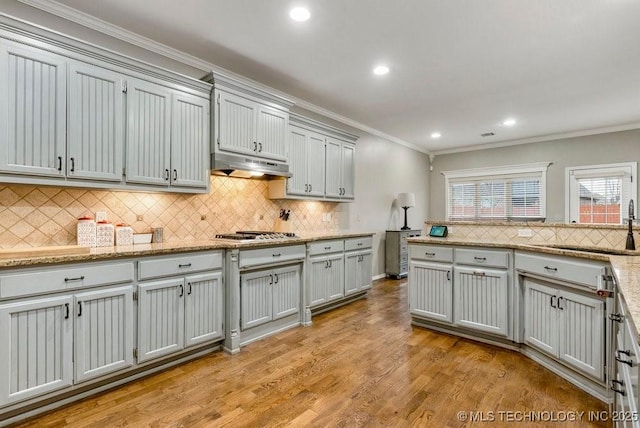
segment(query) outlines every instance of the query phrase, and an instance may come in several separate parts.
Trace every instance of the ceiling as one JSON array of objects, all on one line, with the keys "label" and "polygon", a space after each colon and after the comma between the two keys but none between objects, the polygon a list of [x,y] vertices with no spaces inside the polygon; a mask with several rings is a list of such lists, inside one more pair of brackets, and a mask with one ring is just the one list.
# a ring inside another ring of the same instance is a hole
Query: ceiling
[{"label": "ceiling", "polygon": [[[544,140],[561,134],[617,128],[628,129],[640,126],[640,0],[401,0],[267,0],[59,0],[65,5],[262,83],[398,140],[435,153],[468,146],[518,140]],[[288,10],[297,5],[308,6],[312,17],[304,24],[290,20]],[[391,69],[386,76],[374,76],[372,68],[382,62]],[[517,119],[513,127],[501,125],[506,118]],[[443,135],[437,140],[429,136],[436,130]],[[480,137],[484,132],[495,132],[493,137]]]}]

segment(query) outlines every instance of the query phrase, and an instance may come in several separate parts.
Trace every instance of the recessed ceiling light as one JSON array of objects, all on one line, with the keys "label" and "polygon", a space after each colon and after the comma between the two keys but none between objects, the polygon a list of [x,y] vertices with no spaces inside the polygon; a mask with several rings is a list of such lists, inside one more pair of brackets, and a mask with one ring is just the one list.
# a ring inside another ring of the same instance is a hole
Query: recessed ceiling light
[{"label": "recessed ceiling light", "polygon": [[387,66],[383,65],[378,65],[373,69],[373,73],[376,75],[386,75],[388,72],[389,74],[389,69]]},{"label": "recessed ceiling light", "polygon": [[505,126],[512,126],[516,124],[516,120],[512,118],[507,118],[509,119],[504,120],[502,124]]},{"label": "recessed ceiling light", "polygon": [[307,9],[303,7],[296,7],[290,10],[289,16],[295,21],[302,22],[307,21],[310,17],[310,11]]},{"label": "recessed ceiling light", "polygon": [[432,140],[433,139],[437,139],[441,137],[441,133],[437,132],[433,132],[431,135]]}]

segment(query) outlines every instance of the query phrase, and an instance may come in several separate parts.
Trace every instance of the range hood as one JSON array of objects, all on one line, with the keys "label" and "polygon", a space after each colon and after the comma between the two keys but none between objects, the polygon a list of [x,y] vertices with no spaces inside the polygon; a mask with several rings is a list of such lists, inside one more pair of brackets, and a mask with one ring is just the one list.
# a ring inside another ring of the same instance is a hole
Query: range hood
[{"label": "range hood", "polygon": [[286,163],[280,163],[270,160],[263,160],[241,155],[217,152],[211,155],[211,174],[245,178],[259,178],[268,179],[276,177],[288,178],[292,176]]}]

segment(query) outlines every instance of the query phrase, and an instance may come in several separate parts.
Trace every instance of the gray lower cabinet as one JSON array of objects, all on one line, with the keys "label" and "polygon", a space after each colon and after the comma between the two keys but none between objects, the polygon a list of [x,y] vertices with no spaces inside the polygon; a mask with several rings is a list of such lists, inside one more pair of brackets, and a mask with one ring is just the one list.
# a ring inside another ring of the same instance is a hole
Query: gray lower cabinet
[{"label": "gray lower cabinet", "polygon": [[[224,291],[221,269],[196,274],[138,283],[138,363],[169,355],[191,346],[223,338],[224,334],[223,322],[224,316]],[[189,261],[189,255],[182,258],[172,258],[168,263],[172,261],[178,266],[191,264],[190,268],[194,268],[197,264]]]},{"label": "gray lower cabinet", "polygon": [[453,266],[450,264],[427,262],[417,260],[410,263],[409,284],[409,305],[411,314],[419,317],[449,324],[453,324]]},{"label": "gray lower cabinet", "polygon": [[128,262],[67,265],[63,268],[39,268],[6,272],[0,275],[1,296],[3,300],[0,304],[0,362],[0,378],[7,380],[0,383],[0,406],[16,403],[121,370],[133,364],[133,262]]},{"label": "gray lower cabinet", "polygon": [[546,353],[577,370],[598,380],[604,380],[605,330],[604,331],[605,304],[603,300],[556,287],[527,277],[524,281],[524,321],[525,343],[530,346]]},{"label": "gray lower cabinet", "polygon": [[345,290],[344,292],[346,296],[362,291],[370,289],[372,282],[372,250],[367,250],[363,251],[357,251],[345,252],[345,280],[344,284]]},{"label": "gray lower cabinet", "polygon": [[13,303],[0,305],[0,348],[0,385],[0,405],[13,403],[73,385],[73,319],[71,314],[73,303],[73,296],[60,296],[39,299],[26,302]]},{"label": "gray lower cabinet", "polygon": [[292,315],[298,314],[300,310],[300,264],[271,269],[254,271],[241,274],[240,292],[241,308],[241,329],[245,330]]},{"label": "gray lower cabinet", "polygon": [[317,306],[331,302],[340,299],[344,296],[344,253],[313,256],[309,258],[310,264],[309,268],[311,272],[309,288],[310,292],[310,307]]},{"label": "gray lower cabinet", "polygon": [[508,272],[504,270],[456,266],[454,270],[454,279],[453,283],[454,295],[454,321],[457,326],[505,337],[509,335],[508,299],[509,293],[509,283]]}]

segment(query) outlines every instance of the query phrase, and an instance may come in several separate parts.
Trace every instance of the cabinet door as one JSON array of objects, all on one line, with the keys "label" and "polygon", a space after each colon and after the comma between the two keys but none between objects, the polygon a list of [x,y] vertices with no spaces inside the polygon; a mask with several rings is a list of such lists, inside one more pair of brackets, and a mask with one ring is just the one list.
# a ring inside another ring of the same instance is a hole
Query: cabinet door
[{"label": "cabinet door", "polygon": [[563,291],[557,302],[560,323],[558,331],[559,335],[559,358],[563,361],[584,373],[600,380],[604,380],[604,354],[605,350],[604,335],[605,316],[604,301],[567,291]]},{"label": "cabinet door", "polygon": [[264,324],[272,320],[272,285],[274,280],[272,271],[257,271],[240,275],[241,287],[240,292],[241,296],[241,329],[244,330]]},{"label": "cabinet door", "polygon": [[464,267],[455,267],[454,272],[455,325],[506,337],[508,333],[508,276],[506,271],[487,269],[476,269]]},{"label": "cabinet door", "polygon": [[122,178],[124,138],[123,129],[124,112],[123,107],[123,79],[117,73],[80,63],[75,62],[70,64],[69,115],[69,130],[67,174],[70,178],[83,178],[119,182]]},{"label": "cabinet door", "polygon": [[310,258],[309,269],[310,269],[309,282],[309,306],[313,307],[327,302],[328,273],[329,264],[327,259],[324,255],[320,257],[314,257]]},{"label": "cabinet door", "polygon": [[289,155],[289,164],[292,177],[287,179],[287,194],[294,195],[307,196],[308,187],[307,172],[308,131],[302,129],[294,126],[289,127],[288,149]]},{"label": "cabinet door", "polygon": [[358,264],[358,285],[360,290],[367,290],[371,288],[372,284],[372,251],[365,252],[360,252],[360,258]]},{"label": "cabinet door", "polygon": [[326,176],[325,180],[326,184],[325,188],[326,196],[333,198],[340,198],[342,191],[342,185],[341,187],[342,179],[341,174],[342,170],[341,161],[341,143],[328,138],[326,142]]},{"label": "cabinet door", "polygon": [[555,289],[541,284],[529,278],[524,278],[525,293],[524,302],[525,321],[524,330],[525,342],[529,345],[540,350],[557,357],[558,341],[557,300],[559,292]]},{"label": "cabinet door", "polygon": [[73,322],[70,314],[73,301],[70,296],[49,298],[21,303],[0,305],[0,378],[0,405],[12,403],[70,386],[73,378],[72,341]]},{"label": "cabinet door", "polygon": [[328,301],[339,299],[345,295],[344,279],[344,254],[332,255],[328,257],[329,266],[327,272],[327,297]]},{"label": "cabinet door", "polygon": [[223,324],[224,314],[224,291],[222,281],[222,273],[220,271],[186,277],[185,320],[185,347],[221,338],[224,336]]},{"label": "cabinet door", "polygon": [[300,269],[299,265],[295,265],[274,269],[273,273],[274,277],[273,288],[273,320],[296,314],[300,312],[300,289],[301,285],[300,278]]},{"label": "cabinet door", "polygon": [[257,136],[258,148],[256,152],[257,156],[283,161],[287,161],[286,151],[286,147],[288,123],[288,113],[268,106],[259,105],[257,112]]},{"label": "cabinet door", "polygon": [[65,58],[36,49],[3,42],[0,46],[0,170],[12,173],[51,176],[64,176],[64,162],[66,155],[66,64]]},{"label": "cabinet door", "polygon": [[184,279],[171,279],[138,284],[138,361],[141,362],[171,354],[184,348]]},{"label": "cabinet door", "polygon": [[171,91],[167,88],[147,82],[132,79],[128,81],[127,104],[127,137],[126,178],[127,182],[168,186],[170,177],[170,137]]},{"label": "cabinet door", "polygon": [[245,98],[223,92],[217,92],[217,102],[218,110],[216,116],[217,121],[215,130],[217,138],[218,147],[223,150],[244,154],[256,155],[257,146],[257,133],[256,129],[257,121],[257,103]]},{"label": "cabinet door", "polygon": [[453,323],[452,284],[452,266],[432,263],[416,262],[410,262],[409,289],[409,296],[410,310],[411,314],[426,318],[448,323]]},{"label": "cabinet door", "polygon": [[342,180],[342,199],[354,199],[355,155],[355,146],[348,144],[343,144],[341,151],[341,166],[342,170],[341,174]]},{"label": "cabinet door", "polygon": [[356,252],[345,253],[344,265],[345,271],[344,294],[346,296],[355,293],[359,291],[359,272],[360,254]]},{"label": "cabinet door", "polygon": [[133,365],[133,286],[121,287],[83,293],[76,295],[74,308],[75,318],[75,377],[76,383],[104,375]]},{"label": "cabinet door", "polygon": [[207,188],[209,181],[209,123],[209,102],[205,99],[185,94],[178,93],[174,95],[173,102],[171,132],[171,182],[172,186]]},{"label": "cabinet door", "polygon": [[324,197],[325,193],[325,138],[318,134],[310,133],[307,142],[307,182],[310,186],[306,195],[316,197]]}]

